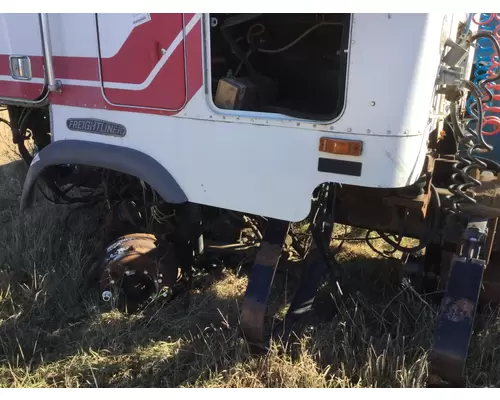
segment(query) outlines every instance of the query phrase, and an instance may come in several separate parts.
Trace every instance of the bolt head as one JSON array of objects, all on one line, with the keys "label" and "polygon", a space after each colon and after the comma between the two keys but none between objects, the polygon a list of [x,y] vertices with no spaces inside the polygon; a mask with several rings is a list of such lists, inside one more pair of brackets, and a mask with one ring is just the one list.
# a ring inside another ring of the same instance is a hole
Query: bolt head
[{"label": "bolt head", "polygon": [[103,292],[102,292],[101,296],[103,300],[103,301],[108,302],[112,299],[112,293],[109,291],[105,291]]}]

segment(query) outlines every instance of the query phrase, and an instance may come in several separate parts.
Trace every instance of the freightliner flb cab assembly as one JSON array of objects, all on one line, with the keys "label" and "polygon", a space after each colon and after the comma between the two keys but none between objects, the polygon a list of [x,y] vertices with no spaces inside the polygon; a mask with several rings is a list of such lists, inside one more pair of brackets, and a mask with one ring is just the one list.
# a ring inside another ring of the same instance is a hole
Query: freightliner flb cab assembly
[{"label": "freightliner flb cab assembly", "polygon": [[[29,167],[21,199],[21,210],[30,206],[42,185],[58,203],[107,202],[112,233],[104,238],[100,286],[103,301],[117,301],[125,296],[131,308],[159,298],[169,300],[179,285],[189,280],[193,270],[208,262],[214,254],[253,252],[253,263],[241,316],[241,330],[249,342],[262,348],[271,335],[264,328],[267,300],[278,262],[291,247],[303,261],[301,282],[279,331],[285,339],[301,331],[321,280],[333,270],[338,270],[330,243],[334,222],[375,231],[390,245],[418,265],[426,280],[442,287],[444,293],[431,363],[431,382],[456,384],[461,381],[477,303],[499,299],[496,223],[499,215],[496,177],[500,169],[492,144],[500,128],[496,113],[500,19],[494,14],[144,14],[0,14],[0,103],[7,107],[12,137]],[[291,238],[290,223],[306,221],[311,239],[309,246],[300,246]],[[402,245],[402,237],[416,238],[414,247]],[[215,228],[223,222],[233,230],[223,234]]]}]

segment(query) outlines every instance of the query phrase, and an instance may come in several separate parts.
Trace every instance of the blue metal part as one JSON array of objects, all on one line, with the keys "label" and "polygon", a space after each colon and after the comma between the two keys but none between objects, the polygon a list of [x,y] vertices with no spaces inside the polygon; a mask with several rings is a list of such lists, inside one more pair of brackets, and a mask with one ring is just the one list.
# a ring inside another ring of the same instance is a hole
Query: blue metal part
[{"label": "blue metal part", "polygon": [[240,325],[242,332],[249,343],[256,345],[263,345],[264,319],[269,295],[276,270],[290,225],[288,221],[269,219],[267,225],[259,250],[255,259],[254,263],[247,287],[245,298],[242,309]]},{"label": "blue metal part", "polygon": [[327,271],[327,265],[320,250],[314,246],[308,255],[300,279],[300,285],[294,296],[289,309],[282,324],[277,325],[275,329],[274,335],[280,338],[283,343],[290,344],[289,341],[298,337],[303,330],[308,317],[311,315],[312,307],[316,297],[321,280]]},{"label": "blue metal part", "polygon": [[478,258],[481,246],[485,243],[487,236],[487,220],[476,220],[469,223],[463,237],[464,242],[460,253],[451,267],[444,296],[439,314],[434,346],[429,358],[430,363],[429,386],[443,386],[447,385],[462,386],[464,369],[472,333],[475,315],[480,293],[484,270],[487,262]]},{"label": "blue metal part", "polygon": [[[313,244],[302,273],[300,286],[295,295],[284,322],[274,333],[287,341],[292,332],[300,334],[307,317],[311,311],[321,279],[331,262],[328,257],[328,253],[334,224],[334,214],[336,194],[336,185],[331,183],[321,185],[316,199],[313,203],[312,211],[313,219],[310,227],[313,238]],[[272,283],[284,243],[290,226],[289,222],[285,221],[269,219],[259,250],[257,254],[247,288],[241,316],[240,327],[245,337],[250,344],[262,350],[267,345],[264,341],[264,318]]]},{"label": "blue metal part", "polygon": [[329,257],[329,249],[334,226],[336,191],[337,188],[335,184],[328,184],[323,186],[318,196],[318,200],[316,216],[313,221],[310,228],[313,239],[312,245],[301,274],[300,285],[292,300],[290,307],[282,324],[279,324],[275,330],[275,335],[279,336],[282,342],[289,345],[289,340],[299,336],[303,330],[305,324],[308,318],[311,314],[313,304],[320,284],[323,277],[328,270],[329,264],[336,263],[333,257]]},{"label": "blue metal part", "polygon": [[463,374],[473,327],[475,313],[479,296],[484,269],[484,265],[470,261],[456,261],[449,274],[447,287],[438,319],[434,348],[430,356],[431,368],[431,374],[437,375],[440,379],[457,386],[463,386]]}]

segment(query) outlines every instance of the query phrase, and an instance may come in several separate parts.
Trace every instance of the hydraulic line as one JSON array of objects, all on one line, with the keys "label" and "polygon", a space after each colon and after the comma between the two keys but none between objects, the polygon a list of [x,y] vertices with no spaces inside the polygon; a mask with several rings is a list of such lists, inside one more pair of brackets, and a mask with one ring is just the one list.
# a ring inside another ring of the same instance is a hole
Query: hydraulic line
[{"label": "hydraulic line", "polygon": [[[491,13],[483,13],[478,16],[477,15],[472,18],[473,23],[478,26],[478,33],[473,37],[478,37],[476,47],[473,78],[471,81],[482,89],[487,91],[488,100],[483,103],[484,116],[482,130],[483,135],[488,136],[494,135],[500,132],[500,85],[496,82],[499,76],[498,69],[500,62],[498,56],[499,49],[496,47],[496,43],[491,38],[500,39],[500,14]],[[470,96],[467,101],[467,112],[471,115],[476,115],[472,107],[476,100],[475,96]]]},{"label": "hydraulic line", "polygon": [[479,25],[480,29],[468,39],[469,43],[477,42],[476,57],[476,63],[472,81],[463,81],[461,86],[469,92],[467,104],[467,110],[471,119],[463,129],[459,115],[459,104],[451,101],[451,119],[454,136],[459,144],[459,148],[453,168],[452,183],[448,188],[452,194],[446,198],[452,203],[447,211],[458,216],[461,215],[461,203],[475,204],[476,200],[467,191],[479,187],[482,183],[471,174],[475,171],[481,171],[492,169],[496,171],[499,167],[479,156],[492,151],[493,147],[485,141],[485,136],[492,135],[500,132],[500,120],[497,115],[500,109],[494,102],[500,98],[499,86],[496,82],[500,77],[500,72],[498,72],[500,48],[499,42],[500,20],[498,14],[481,14],[479,18],[474,17],[473,22]]},{"label": "hydraulic line", "polygon": [[[472,81],[468,80],[462,81],[457,90],[466,89],[469,93],[466,108],[470,117],[469,123],[464,128],[461,122],[458,100],[451,101],[451,123],[455,139],[459,145],[459,149],[455,155],[456,161],[453,165],[452,183],[448,188],[451,193],[447,198],[451,204],[445,211],[450,215],[454,215],[460,218],[464,216],[460,206],[465,203],[473,204],[477,202],[468,191],[481,185],[480,181],[471,175],[476,171],[492,170],[498,173],[500,165],[479,156],[492,151],[493,147],[485,141],[484,137],[494,135],[500,132],[500,120],[498,116],[500,106],[494,102],[500,101],[500,86],[497,82],[500,77],[500,46],[498,41],[500,37],[500,14],[481,14],[478,18],[469,16],[465,34],[469,35],[468,28],[470,20],[481,27],[477,33],[466,39],[471,44],[477,41],[476,58],[476,63]],[[433,211],[429,230],[418,246],[411,248],[407,248],[400,245],[383,232],[377,232],[382,238],[395,249],[408,253],[416,252],[427,246],[437,232],[440,220],[440,214]],[[441,207],[438,194],[434,186],[431,187],[434,204],[433,210],[439,211]]]}]

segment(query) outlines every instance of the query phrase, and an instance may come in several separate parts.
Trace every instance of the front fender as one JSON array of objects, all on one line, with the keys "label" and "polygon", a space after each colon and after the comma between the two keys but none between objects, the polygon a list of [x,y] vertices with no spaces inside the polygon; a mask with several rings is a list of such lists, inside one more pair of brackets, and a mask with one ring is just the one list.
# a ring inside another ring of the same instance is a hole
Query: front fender
[{"label": "front fender", "polygon": [[165,201],[177,204],[187,202],[188,198],[177,182],[167,170],[157,161],[144,153],[130,148],[94,142],[75,140],[60,140],[52,143],[41,150],[34,158],[28,170],[24,184],[21,199],[21,210],[28,208],[33,202],[34,187],[37,180],[46,167],[64,164],[78,164],[104,168],[131,175],[141,179],[149,184]]}]

